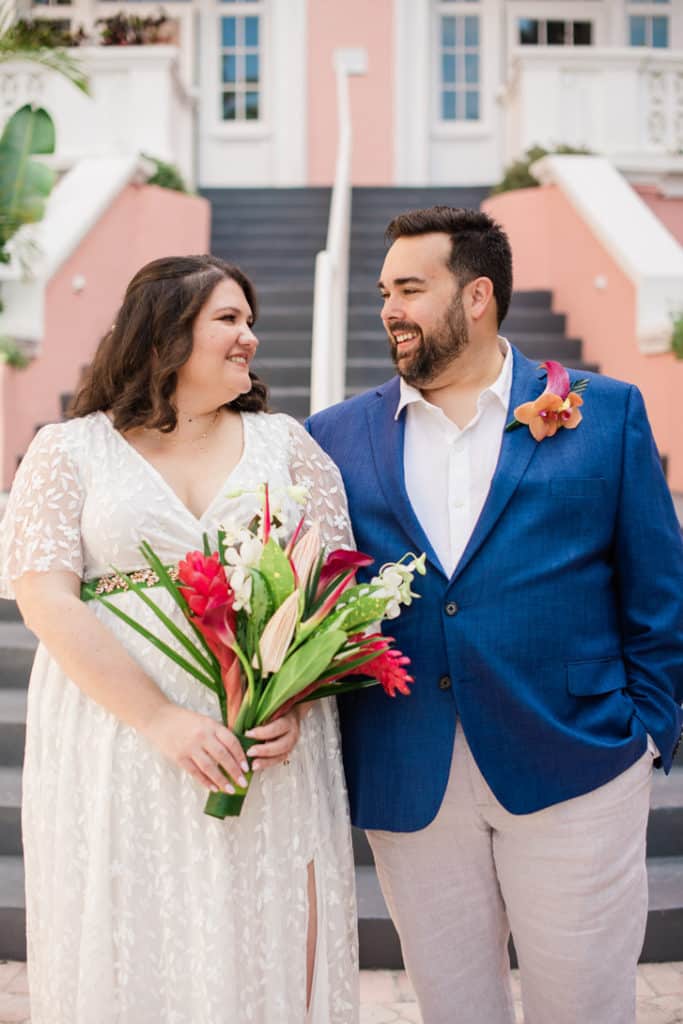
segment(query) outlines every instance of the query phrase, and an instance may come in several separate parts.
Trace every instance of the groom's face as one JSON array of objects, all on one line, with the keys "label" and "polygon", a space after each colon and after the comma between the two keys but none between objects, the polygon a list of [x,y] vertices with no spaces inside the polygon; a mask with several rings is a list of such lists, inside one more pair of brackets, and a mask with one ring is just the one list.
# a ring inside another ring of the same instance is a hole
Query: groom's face
[{"label": "groom's face", "polygon": [[461,292],[455,278],[448,265],[451,249],[450,237],[442,232],[418,236],[397,238],[387,253],[378,285],[383,301],[381,318],[390,340],[392,358],[400,375],[413,386],[423,387],[433,382],[467,347],[469,339]]}]

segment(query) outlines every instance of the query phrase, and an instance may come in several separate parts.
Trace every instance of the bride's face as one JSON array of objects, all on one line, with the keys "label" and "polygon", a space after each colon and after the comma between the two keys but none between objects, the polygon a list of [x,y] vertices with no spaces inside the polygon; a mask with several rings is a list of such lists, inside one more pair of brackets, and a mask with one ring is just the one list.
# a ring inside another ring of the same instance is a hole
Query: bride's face
[{"label": "bride's face", "polygon": [[252,330],[253,315],[242,289],[233,279],[223,279],[214,288],[195,319],[193,330],[193,345],[191,355],[179,370],[177,388],[183,402],[195,405],[198,398],[209,409],[231,401],[239,395],[252,389],[249,368],[259,343]]}]

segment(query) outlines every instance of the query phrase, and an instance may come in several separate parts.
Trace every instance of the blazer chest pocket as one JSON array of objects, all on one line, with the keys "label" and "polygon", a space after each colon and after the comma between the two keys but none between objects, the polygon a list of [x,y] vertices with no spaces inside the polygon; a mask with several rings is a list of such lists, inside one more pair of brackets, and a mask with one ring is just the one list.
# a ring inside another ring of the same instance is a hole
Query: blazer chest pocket
[{"label": "blazer chest pocket", "polygon": [[598,498],[604,496],[606,481],[602,478],[578,478],[558,477],[550,480],[550,493],[555,496],[566,498]]},{"label": "blazer chest pocket", "polygon": [[623,689],[627,686],[627,680],[625,668],[621,658],[611,658],[567,663],[567,688],[572,695],[579,696],[596,696]]}]

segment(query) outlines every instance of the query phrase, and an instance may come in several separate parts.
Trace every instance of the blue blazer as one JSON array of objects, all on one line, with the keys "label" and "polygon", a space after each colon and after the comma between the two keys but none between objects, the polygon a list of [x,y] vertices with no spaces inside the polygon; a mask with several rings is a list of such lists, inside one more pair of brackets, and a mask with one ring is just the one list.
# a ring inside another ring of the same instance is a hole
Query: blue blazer
[{"label": "blue blazer", "polygon": [[[414,584],[421,597],[384,628],[412,660],[412,695],[388,698],[379,687],[342,697],[339,702],[345,766],[353,823],[364,828],[411,832],[425,827],[438,812],[448,780],[457,716],[479,766],[497,799],[512,813],[528,813],[593,790],[628,768],[646,751],[646,733],[653,735],[668,773],[683,724],[683,547],[680,531],[639,390],[603,376],[570,371],[570,377],[589,376],[580,426],[537,444],[526,427],[505,433],[489,496],[464,553],[451,578],[447,578],[408,500],[404,479],[405,412],[396,422],[399,378],[311,417],[306,427],[340,468],[345,483],[357,548],[374,556],[378,567],[410,550],[427,553],[428,573]],[[542,393],[546,381],[534,364],[515,350],[510,410]]]}]

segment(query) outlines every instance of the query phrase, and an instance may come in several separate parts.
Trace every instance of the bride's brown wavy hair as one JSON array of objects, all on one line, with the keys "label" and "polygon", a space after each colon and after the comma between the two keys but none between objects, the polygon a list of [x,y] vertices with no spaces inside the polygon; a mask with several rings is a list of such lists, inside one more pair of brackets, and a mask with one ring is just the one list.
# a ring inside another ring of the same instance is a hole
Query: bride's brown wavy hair
[{"label": "bride's brown wavy hair", "polygon": [[[96,411],[110,412],[116,429],[123,431],[142,426],[169,432],[176,427],[177,415],[173,400],[177,382],[177,373],[191,355],[193,327],[196,317],[216,285],[223,279],[232,279],[242,289],[255,321],[257,314],[257,302],[253,284],[239,268],[211,255],[159,258],[144,265],[130,281],[114,324],[101,341],[68,412],[70,417],[81,417]],[[242,411],[267,411],[267,387],[257,376],[250,372],[252,387],[248,393],[237,396],[226,408]]]}]

